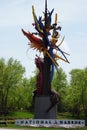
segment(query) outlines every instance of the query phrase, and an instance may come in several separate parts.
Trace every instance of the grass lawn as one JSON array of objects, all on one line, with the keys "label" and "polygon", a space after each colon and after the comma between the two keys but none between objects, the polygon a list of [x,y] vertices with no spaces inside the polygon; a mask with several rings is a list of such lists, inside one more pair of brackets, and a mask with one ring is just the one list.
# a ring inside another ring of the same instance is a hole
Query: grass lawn
[{"label": "grass lawn", "polygon": [[29,118],[29,119],[34,117],[34,114],[33,114],[29,112],[24,111],[22,112],[18,111],[20,112],[11,112],[6,116],[4,117],[11,118],[25,118],[25,119]]}]

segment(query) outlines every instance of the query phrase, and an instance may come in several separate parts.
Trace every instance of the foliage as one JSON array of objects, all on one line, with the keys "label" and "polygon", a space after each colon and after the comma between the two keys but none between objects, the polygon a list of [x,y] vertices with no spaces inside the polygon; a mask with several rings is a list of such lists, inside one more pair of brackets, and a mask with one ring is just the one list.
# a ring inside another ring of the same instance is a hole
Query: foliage
[{"label": "foliage", "polygon": [[67,81],[67,77],[65,73],[61,67],[60,69],[59,67],[58,72],[55,72],[52,84],[53,88],[53,89],[57,91],[58,94],[59,92],[60,98],[60,102],[58,104],[58,111],[61,111],[59,112],[64,111],[65,111],[66,108],[65,107],[64,102],[65,104],[64,100],[66,95],[66,91],[68,83]]},{"label": "foliage", "polygon": [[21,65],[19,61],[15,60],[12,59],[14,58],[10,58],[7,62],[7,64],[3,58],[1,59],[0,60],[0,113],[2,114],[6,114],[10,111],[17,110],[29,110],[30,106],[32,106],[33,91],[35,90],[36,82],[36,76],[32,77],[29,79],[28,79],[25,77],[24,76],[25,68]]},{"label": "foliage", "polygon": [[66,101],[68,105],[69,109],[72,113],[73,115],[77,115],[79,119],[80,114],[84,113],[82,114],[86,115],[84,116],[87,117],[87,68],[83,68],[85,69],[77,69],[71,70],[70,75],[71,73],[71,78],[70,85],[67,91],[67,94]]},{"label": "foliage", "polygon": [[16,61],[18,60],[13,60],[13,58],[10,58],[6,64],[4,59],[1,59],[0,62],[0,113],[4,114],[4,113],[8,111],[9,103],[8,101],[10,100],[11,102],[12,97],[10,97],[11,91],[13,91],[12,89],[16,90],[17,87],[20,86],[20,83],[22,79],[23,75],[25,71],[25,70],[20,63],[21,62]]},{"label": "foliage", "polygon": [[58,71],[55,72],[53,80],[53,84],[52,84],[54,88],[58,91],[61,91],[61,89],[66,87],[67,83],[67,78],[66,80],[67,77],[65,73],[62,68],[59,68]]}]

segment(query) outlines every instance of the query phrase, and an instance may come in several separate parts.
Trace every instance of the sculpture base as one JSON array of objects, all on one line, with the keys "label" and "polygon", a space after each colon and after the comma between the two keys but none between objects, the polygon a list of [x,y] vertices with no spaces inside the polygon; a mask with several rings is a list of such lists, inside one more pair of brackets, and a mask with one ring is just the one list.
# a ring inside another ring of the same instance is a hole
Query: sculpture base
[{"label": "sculpture base", "polygon": [[57,119],[57,105],[53,106],[52,109],[47,112],[48,108],[52,105],[51,104],[50,96],[36,96],[35,99],[35,107],[34,105],[35,112],[34,110],[35,117],[33,118],[38,119]]}]

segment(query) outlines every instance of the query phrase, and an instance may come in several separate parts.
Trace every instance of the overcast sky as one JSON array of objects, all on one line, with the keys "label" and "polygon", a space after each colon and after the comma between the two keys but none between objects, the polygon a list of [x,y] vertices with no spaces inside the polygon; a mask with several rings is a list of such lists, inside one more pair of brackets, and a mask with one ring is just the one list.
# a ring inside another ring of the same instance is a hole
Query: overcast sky
[{"label": "overcast sky", "polygon": [[[32,76],[33,72],[36,68],[34,62],[35,55],[37,52],[31,50],[33,49],[28,49],[28,41],[26,37],[22,34],[21,29],[22,28],[27,31],[33,32],[32,31],[34,30],[32,25],[33,21],[32,12],[32,5],[34,5],[35,9],[35,11],[38,17],[42,15],[43,15],[44,8],[44,4],[45,0],[0,0],[0,58],[2,58],[2,57],[6,59],[6,61],[11,57],[20,61],[22,65],[26,68],[26,72],[25,76],[30,77],[28,76]],[[70,64],[68,64],[64,62],[59,62],[61,68],[62,67],[66,73],[68,73],[73,69],[78,68],[82,69],[86,67],[87,67],[87,0],[48,0],[48,9],[51,10],[54,8],[53,17],[54,18],[55,13],[58,13],[58,25],[62,26],[62,29],[60,33],[61,37],[65,36],[65,39],[63,45],[63,49],[70,53],[70,56],[66,57],[70,60]]]}]

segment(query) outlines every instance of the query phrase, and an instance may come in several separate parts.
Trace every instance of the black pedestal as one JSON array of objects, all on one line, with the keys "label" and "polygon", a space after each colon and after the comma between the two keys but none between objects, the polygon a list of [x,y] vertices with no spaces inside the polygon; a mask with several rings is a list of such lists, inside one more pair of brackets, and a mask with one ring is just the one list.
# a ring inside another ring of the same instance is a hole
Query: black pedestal
[{"label": "black pedestal", "polygon": [[53,106],[53,108],[48,112],[47,113],[48,108],[52,105],[51,104],[50,96],[36,96],[35,99],[35,108],[34,106],[35,111],[35,113],[34,111],[35,117],[33,118],[38,119],[56,119],[57,117],[57,105]]}]

